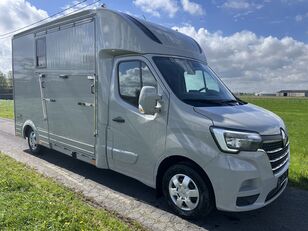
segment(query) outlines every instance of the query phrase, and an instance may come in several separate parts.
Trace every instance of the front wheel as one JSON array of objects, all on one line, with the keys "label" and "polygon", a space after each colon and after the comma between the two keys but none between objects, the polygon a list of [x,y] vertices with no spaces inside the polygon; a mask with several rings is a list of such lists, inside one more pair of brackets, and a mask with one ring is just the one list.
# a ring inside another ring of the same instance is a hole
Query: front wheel
[{"label": "front wheel", "polygon": [[38,143],[37,138],[35,133],[31,128],[28,133],[28,142],[29,148],[32,154],[36,155],[40,154],[42,148]]},{"label": "front wheel", "polygon": [[167,199],[168,203],[175,212],[182,217],[190,219],[194,219],[208,215],[212,211],[213,207],[213,201],[210,188],[209,183],[198,174],[193,168],[188,165],[184,164],[176,164],[178,165],[171,166],[166,172],[163,178],[162,186],[164,195]]}]

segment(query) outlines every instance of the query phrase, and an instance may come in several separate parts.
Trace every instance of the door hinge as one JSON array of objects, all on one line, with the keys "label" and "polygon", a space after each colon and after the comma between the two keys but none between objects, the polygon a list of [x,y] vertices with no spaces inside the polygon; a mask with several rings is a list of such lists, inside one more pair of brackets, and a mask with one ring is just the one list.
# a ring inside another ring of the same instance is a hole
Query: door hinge
[{"label": "door hinge", "polygon": [[95,80],[95,75],[91,75],[93,76],[87,76],[87,79],[90,80]]}]

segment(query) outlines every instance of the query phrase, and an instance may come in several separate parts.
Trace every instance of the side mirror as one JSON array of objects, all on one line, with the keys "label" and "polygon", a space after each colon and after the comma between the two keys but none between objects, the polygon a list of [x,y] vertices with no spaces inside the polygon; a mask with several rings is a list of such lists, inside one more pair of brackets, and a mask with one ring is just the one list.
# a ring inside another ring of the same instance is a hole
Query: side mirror
[{"label": "side mirror", "polygon": [[157,93],[156,90],[156,88],[151,86],[145,86],[143,87],[142,88],[139,97],[139,111],[144,114],[148,114],[153,115],[158,112],[160,111],[160,107],[157,106],[158,102],[161,98]]}]

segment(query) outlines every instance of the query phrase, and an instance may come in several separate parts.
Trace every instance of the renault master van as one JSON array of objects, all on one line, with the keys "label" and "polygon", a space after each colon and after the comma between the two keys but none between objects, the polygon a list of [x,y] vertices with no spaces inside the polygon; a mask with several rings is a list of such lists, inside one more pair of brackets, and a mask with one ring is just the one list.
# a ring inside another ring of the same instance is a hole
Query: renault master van
[{"label": "renault master van", "polygon": [[176,31],[145,21],[138,19],[126,14],[105,9],[97,9],[84,11],[58,19],[25,31],[15,35],[12,39],[15,111],[15,134],[27,139],[32,154],[38,154],[43,147],[55,150],[103,169],[110,169],[134,178],[157,190],[158,194],[164,195],[175,212],[184,218],[194,218],[207,215],[214,208],[226,211],[246,211],[260,208],[274,201],[284,190],[287,184],[290,153],[287,130],[283,121],[276,115],[262,108],[246,103],[234,96],[231,92],[208,65],[204,51],[195,40]]}]

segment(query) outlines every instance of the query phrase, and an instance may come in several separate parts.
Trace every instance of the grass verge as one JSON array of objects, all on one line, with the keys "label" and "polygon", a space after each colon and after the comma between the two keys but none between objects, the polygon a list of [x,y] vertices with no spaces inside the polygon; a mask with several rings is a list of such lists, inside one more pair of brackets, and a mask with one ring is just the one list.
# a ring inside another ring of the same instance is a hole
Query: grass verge
[{"label": "grass verge", "polygon": [[308,134],[308,99],[302,98],[291,98],[269,97],[240,97],[244,100],[250,103],[260,106],[269,110],[275,113],[281,117],[284,121],[288,129],[290,143],[291,153],[290,173],[289,178],[291,185],[302,188],[308,190],[308,144],[307,140]]},{"label": "grass verge", "polygon": [[1,153],[0,154],[0,230],[144,230],[140,225],[134,222],[122,220],[114,214],[100,208],[96,208],[85,202],[81,195],[76,194],[67,188],[39,174],[32,169],[24,165]]},{"label": "grass verge", "polygon": [[0,100],[0,117],[3,118],[13,119],[14,117],[14,105],[13,100]]}]

